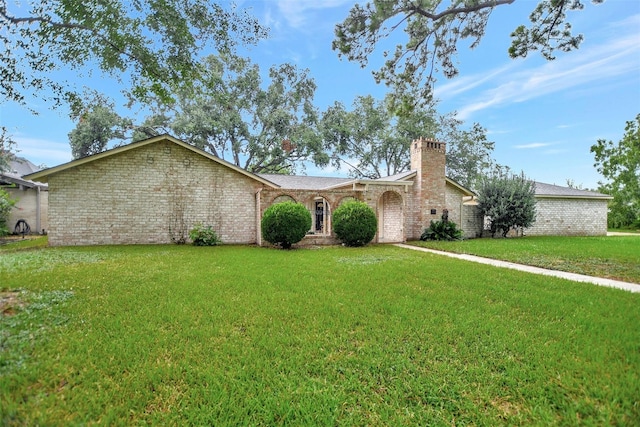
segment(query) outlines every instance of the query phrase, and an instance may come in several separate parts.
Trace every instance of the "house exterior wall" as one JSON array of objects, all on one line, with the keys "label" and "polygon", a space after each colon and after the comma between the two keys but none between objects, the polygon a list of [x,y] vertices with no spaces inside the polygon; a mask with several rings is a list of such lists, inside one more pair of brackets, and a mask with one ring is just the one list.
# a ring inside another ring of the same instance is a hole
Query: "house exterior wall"
[{"label": "house exterior wall", "polygon": [[62,171],[49,177],[49,223],[50,231],[49,244],[53,246],[74,245],[166,243],[186,239],[189,229],[197,222],[212,226],[224,243],[254,243],[256,239],[256,194],[261,184],[233,170],[169,141],[163,141],[143,146]]},{"label": "house exterior wall", "polygon": [[462,214],[461,227],[463,231],[463,238],[467,239],[474,238],[478,238],[483,236],[484,228],[484,216],[476,204],[462,204]]},{"label": "house exterior wall", "polygon": [[524,231],[525,235],[591,236],[607,235],[607,200],[560,198],[552,198],[536,197],[536,222]]},{"label": "house exterior wall", "polygon": [[18,200],[10,213],[7,224],[9,232],[13,232],[15,226],[18,220],[23,219],[27,222],[31,229],[32,234],[42,233],[43,230],[47,231],[49,227],[48,220],[48,191],[44,189],[30,188],[9,187],[5,189],[12,199]]}]

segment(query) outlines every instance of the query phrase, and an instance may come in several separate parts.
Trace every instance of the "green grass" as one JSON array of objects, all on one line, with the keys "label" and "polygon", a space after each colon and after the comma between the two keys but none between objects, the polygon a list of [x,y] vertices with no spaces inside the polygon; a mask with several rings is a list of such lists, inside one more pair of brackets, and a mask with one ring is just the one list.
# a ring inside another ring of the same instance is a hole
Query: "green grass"
[{"label": "green grass", "polygon": [[545,268],[619,280],[634,283],[640,283],[640,236],[579,237],[546,237],[533,237],[498,239],[483,238],[452,242],[429,241],[425,242],[418,241],[411,244],[438,250],[475,255]]},{"label": "green grass", "polygon": [[51,248],[32,251],[0,252],[0,289],[13,290],[26,305],[16,308],[16,315],[0,317],[0,425],[545,425],[636,425],[640,420],[640,327],[640,294],[484,266],[388,246],[285,251],[251,247],[125,246],[85,248]]}]

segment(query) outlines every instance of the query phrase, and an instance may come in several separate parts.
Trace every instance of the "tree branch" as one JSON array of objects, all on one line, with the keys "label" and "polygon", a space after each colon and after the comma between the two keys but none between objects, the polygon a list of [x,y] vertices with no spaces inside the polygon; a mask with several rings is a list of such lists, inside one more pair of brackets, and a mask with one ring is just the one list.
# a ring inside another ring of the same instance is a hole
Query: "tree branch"
[{"label": "tree branch", "polygon": [[511,4],[516,0],[489,0],[485,2],[473,5],[448,9],[436,14],[427,11],[418,6],[410,6],[405,9],[406,12],[410,12],[413,14],[419,14],[433,21],[436,21],[448,15],[455,15],[461,13],[470,13],[485,9],[507,4]]}]

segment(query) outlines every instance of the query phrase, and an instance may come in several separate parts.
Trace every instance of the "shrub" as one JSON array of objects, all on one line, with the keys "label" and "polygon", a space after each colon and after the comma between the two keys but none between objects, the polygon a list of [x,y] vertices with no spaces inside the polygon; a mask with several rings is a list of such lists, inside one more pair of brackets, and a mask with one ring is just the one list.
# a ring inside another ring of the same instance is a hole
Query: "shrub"
[{"label": "shrub", "polygon": [[436,240],[440,241],[445,240],[449,241],[456,240],[462,240],[463,231],[457,228],[457,225],[453,222],[448,220],[448,212],[445,210],[440,221],[431,221],[429,228],[425,229],[420,238],[420,240],[426,241],[427,240]]},{"label": "shrub", "polygon": [[366,203],[354,200],[346,202],[339,206],[333,213],[333,230],[337,238],[341,240],[346,246],[363,246],[369,243],[375,235],[377,228],[377,221],[375,213]]},{"label": "shrub", "polygon": [[10,212],[17,201],[11,199],[9,193],[4,190],[0,188],[0,236],[4,236],[9,234],[8,224],[7,224]]},{"label": "shrub", "polygon": [[457,227],[455,222],[447,221],[431,221],[431,225],[429,225],[429,228],[426,228],[420,237],[420,240],[462,240],[462,231]]},{"label": "shrub", "polygon": [[216,233],[211,226],[205,226],[201,223],[196,223],[193,228],[189,232],[189,237],[192,241],[194,246],[214,246],[218,245],[222,243],[218,237]]},{"label": "shrub", "polygon": [[525,228],[531,226],[535,220],[535,184],[523,175],[511,175],[498,172],[483,179],[478,194],[478,206],[483,215],[489,218],[492,237],[500,230],[504,238],[512,227],[521,227]]},{"label": "shrub", "polygon": [[310,213],[305,206],[299,203],[291,202],[290,201],[274,204],[265,210],[261,223],[261,229],[263,238],[267,241],[275,245],[280,245],[283,249],[287,249],[291,248],[292,244],[299,242],[306,234],[310,230],[312,222]]}]

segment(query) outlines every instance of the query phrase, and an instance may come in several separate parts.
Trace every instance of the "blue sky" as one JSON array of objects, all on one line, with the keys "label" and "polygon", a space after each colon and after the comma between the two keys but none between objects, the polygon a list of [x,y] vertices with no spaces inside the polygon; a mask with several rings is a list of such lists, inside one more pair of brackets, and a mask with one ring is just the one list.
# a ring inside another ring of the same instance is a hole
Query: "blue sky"
[{"label": "blue sky", "polygon": [[[517,0],[513,5],[499,6],[492,14],[486,34],[479,47],[472,50],[461,44],[457,61],[461,75],[450,81],[441,76],[436,85],[439,113],[455,111],[470,127],[475,121],[487,128],[489,139],[495,142],[494,158],[501,164],[541,182],[565,185],[568,179],[585,188],[595,188],[602,179],[593,166],[594,160],[589,148],[599,139],[618,141],[623,135],[625,123],[640,113],[640,3],[636,0],[609,0],[597,7],[587,2],[584,11],[569,14],[575,32],[584,33],[585,39],[580,49],[569,53],[559,53],[555,61],[547,62],[535,52],[525,59],[511,60],[508,56],[509,34],[518,24],[525,24],[536,2],[531,0]],[[265,72],[272,65],[290,62],[310,71],[317,84],[316,104],[322,111],[336,100],[350,106],[356,96],[370,94],[378,98],[384,97],[386,87],[375,84],[370,72],[383,61],[380,52],[371,58],[370,67],[363,69],[357,64],[341,60],[331,48],[334,27],[347,16],[353,0],[247,0],[235,2],[241,7],[246,7],[270,29],[270,38],[242,51]],[[68,117],[66,110],[50,111],[49,105],[38,99],[29,100],[29,106],[41,114],[34,116],[25,108],[6,102],[0,104],[0,122],[7,127],[18,143],[19,154],[38,164],[53,166],[71,160],[67,134],[76,126]],[[75,82],[103,91],[123,105],[116,79],[108,76],[94,75]],[[307,169],[308,174],[342,175],[345,171]],[[73,81],[74,76],[63,71],[59,74]],[[398,41],[403,41],[403,33],[397,33]],[[123,106],[120,113],[127,113]]]}]

